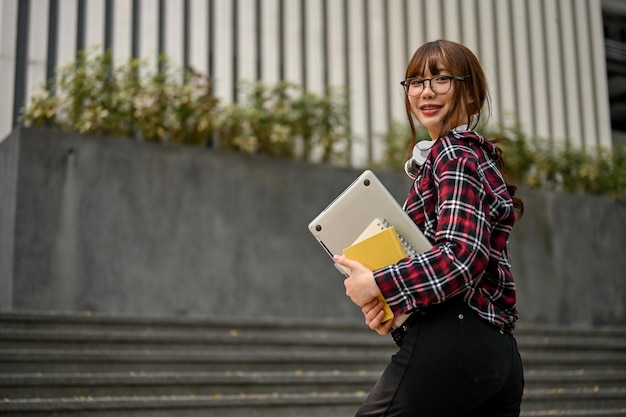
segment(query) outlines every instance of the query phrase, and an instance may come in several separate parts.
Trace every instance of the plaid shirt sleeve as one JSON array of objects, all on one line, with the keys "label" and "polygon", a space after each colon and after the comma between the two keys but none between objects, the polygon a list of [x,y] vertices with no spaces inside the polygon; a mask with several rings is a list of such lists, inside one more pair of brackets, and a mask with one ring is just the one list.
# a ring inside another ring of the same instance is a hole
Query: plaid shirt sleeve
[{"label": "plaid shirt sleeve", "polygon": [[405,209],[433,243],[433,248],[427,252],[374,272],[375,279],[383,295],[396,315],[411,312],[456,296],[463,296],[467,303],[484,318],[496,325],[511,329],[517,317],[515,306],[515,289],[511,274],[508,255],[507,240],[514,221],[514,213],[511,200],[501,176],[490,154],[494,150],[482,137],[475,135],[466,140],[453,137],[440,138],[434,146],[407,199]]}]

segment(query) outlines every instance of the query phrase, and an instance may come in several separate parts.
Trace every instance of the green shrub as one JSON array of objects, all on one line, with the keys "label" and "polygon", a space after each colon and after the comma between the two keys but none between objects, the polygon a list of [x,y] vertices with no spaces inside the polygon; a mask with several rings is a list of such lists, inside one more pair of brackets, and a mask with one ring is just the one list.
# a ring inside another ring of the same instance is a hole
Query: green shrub
[{"label": "green shrub", "polygon": [[50,126],[65,130],[95,135],[113,135],[123,137],[135,137],[147,141],[151,141],[205,145],[213,132],[213,113],[218,101],[212,94],[209,79],[189,68],[183,71],[170,69],[165,58],[160,59],[162,70],[151,74],[145,71],[146,63],[133,59],[115,68],[110,51],[93,57],[87,52],[82,52],[76,61],[57,69],[57,77],[48,82],[42,92],[33,96],[31,105],[23,114],[23,122],[35,126]]},{"label": "green shrub", "polygon": [[[172,68],[165,57],[160,58],[158,72],[147,72],[145,62],[133,59],[115,68],[110,51],[96,56],[84,51],[75,62],[57,69],[57,76],[32,97],[31,106],[21,115],[25,124],[35,126],[51,126],[59,129],[97,135],[131,137],[139,140],[207,146],[273,156],[337,164],[348,164],[349,146],[351,142],[347,99],[344,91],[330,89],[324,96],[304,91],[293,83],[281,82],[270,86],[257,81],[240,83],[241,100],[224,106],[213,96],[210,78],[189,68],[181,69]],[[603,195],[619,199],[626,197],[626,147],[586,150],[526,136],[518,127],[481,131],[486,137],[493,138],[504,151],[508,175],[516,182],[531,187]],[[385,148],[383,160],[375,166],[401,171],[411,133],[407,125],[395,123],[382,137]],[[425,130],[419,126],[418,137],[429,137]]]},{"label": "green shrub", "polygon": [[507,138],[500,145],[505,153],[507,168],[511,175],[517,182],[531,187],[578,193],[601,195],[617,199],[622,199],[626,197],[626,146],[616,146],[611,149],[601,148],[586,149],[572,146],[569,142],[559,143],[545,139],[529,139],[518,129],[501,130],[501,135]]},{"label": "green shrub", "polygon": [[[515,182],[529,187],[579,193],[601,195],[617,199],[626,198],[626,146],[617,146],[610,150],[601,148],[589,150],[573,147],[567,143],[559,144],[545,139],[529,138],[517,127],[493,129],[481,129],[481,133],[495,142],[503,150],[507,174]],[[383,137],[386,151],[385,160],[380,166],[401,171],[406,155],[406,149],[410,139],[410,132],[408,125],[394,124],[387,135]],[[418,131],[418,137],[429,137],[426,131]]]},{"label": "green shrub", "polygon": [[349,134],[347,106],[343,93],[331,90],[326,96],[303,91],[293,83],[281,82],[271,86],[261,83],[241,82],[240,86],[243,93],[243,100],[220,109],[217,128],[219,147],[288,158],[326,162],[347,163],[347,146],[349,142]]},{"label": "green shrub", "polygon": [[84,51],[75,62],[59,68],[55,79],[49,81],[42,91],[32,97],[32,103],[21,118],[29,126],[50,126],[64,130],[96,135],[111,135],[165,143],[177,143],[204,146],[211,143],[217,147],[267,155],[325,162],[347,163],[347,149],[349,141],[348,109],[344,94],[338,91],[330,91],[326,96],[305,92],[293,84],[284,83],[268,86],[260,82],[240,84],[244,95],[240,102],[224,106],[213,96],[210,79],[188,67],[184,70],[171,68],[166,58],[162,57],[159,62],[159,71],[151,73],[146,70],[146,63],[133,59],[115,68],[110,51],[96,56]]}]

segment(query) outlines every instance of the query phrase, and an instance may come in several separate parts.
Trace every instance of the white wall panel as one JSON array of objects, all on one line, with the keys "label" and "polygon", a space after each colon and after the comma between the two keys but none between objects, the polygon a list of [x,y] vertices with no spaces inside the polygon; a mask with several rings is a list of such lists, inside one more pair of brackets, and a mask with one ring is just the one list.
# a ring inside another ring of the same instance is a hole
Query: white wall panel
[{"label": "white wall panel", "polygon": [[46,82],[46,71],[48,35],[48,22],[49,0],[40,0],[35,7],[30,8],[31,12],[29,22],[28,47],[27,51],[28,57],[26,69],[26,90],[30,93],[26,95],[25,106],[28,107],[31,101],[32,93],[36,91],[40,91]]},{"label": "white wall panel", "polygon": [[256,74],[257,52],[256,43],[257,35],[256,12],[255,6],[257,0],[239,0],[237,18],[238,22],[237,51],[236,53],[238,66],[237,71],[238,80],[233,80],[237,83],[242,80],[251,81],[257,80]]},{"label": "white wall panel", "polygon": [[259,53],[261,58],[261,76],[262,80],[270,84],[280,81],[280,69],[281,65],[280,54],[280,9],[278,0],[262,0],[261,17],[261,34],[261,44]]},{"label": "white wall panel", "polygon": [[565,97],[566,125],[565,137],[569,138],[571,145],[578,147],[582,147],[583,143],[580,104],[580,93],[578,77],[577,54],[578,45],[575,41],[576,37],[576,32],[574,22],[574,16],[571,4],[571,0],[560,0],[561,32],[563,63],[562,83]]},{"label": "white wall panel", "polygon": [[234,49],[232,29],[233,15],[233,9],[231,0],[215,0],[214,5],[214,10],[215,14],[213,22],[215,28],[214,37],[215,35],[214,49],[215,53],[214,62],[214,71],[213,78],[216,96],[228,103],[234,101]]},{"label": "white wall panel", "polygon": [[301,24],[302,15],[302,10],[300,6],[300,2],[294,1],[283,1],[284,13],[284,58],[284,72],[285,80],[304,86],[303,73],[303,38],[304,40],[303,28]]},{"label": "white wall panel", "polygon": [[351,150],[351,161],[355,164],[361,164],[370,158],[367,141],[369,136],[367,117],[369,117],[366,89],[368,85],[366,66],[367,64],[365,42],[366,33],[364,8],[362,6],[362,0],[348,0],[348,43],[350,67],[349,89],[350,111],[352,133],[355,137]]},{"label": "white wall panel", "polygon": [[426,29],[426,41],[433,41],[443,37],[443,28],[442,21],[443,17],[442,4],[441,0],[424,0],[424,4],[425,6],[423,18],[421,20],[420,24],[424,25]]},{"label": "white wall panel", "polygon": [[388,68],[389,78],[387,82],[390,122],[406,121],[406,115],[404,103],[404,92],[400,83],[403,79],[410,56],[407,52],[406,40],[404,36],[405,32],[403,23],[404,21],[404,11],[402,6],[402,2],[395,0],[389,3],[388,12],[389,44],[388,42],[389,58]]},{"label": "white wall panel", "polygon": [[328,85],[331,87],[342,87],[347,85],[348,80],[346,79],[347,61],[345,37],[346,29],[344,23],[346,16],[345,10],[342,1],[327,1],[327,43],[326,47],[328,51]]},{"label": "white wall panel", "polygon": [[591,62],[592,57],[590,39],[590,31],[588,17],[587,0],[572,0],[574,5],[575,23],[577,30],[577,35],[576,39],[578,54],[578,60],[576,66],[578,69],[578,87],[580,90],[582,100],[580,101],[581,111],[582,130],[585,146],[594,146],[597,142],[596,131],[595,108],[596,104],[594,99],[595,95],[593,79],[593,66]]},{"label": "white wall panel", "polygon": [[368,64],[370,69],[367,88],[369,92],[369,110],[370,130],[368,139],[371,143],[371,158],[376,161],[380,160],[383,153],[383,147],[381,136],[389,130],[388,117],[388,99],[387,95],[388,87],[385,81],[388,77],[387,72],[387,62],[386,55],[388,48],[386,41],[384,20],[379,17],[384,16],[383,3],[386,0],[369,0],[369,20],[367,23],[367,35],[369,39]]},{"label": "white wall panel", "polygon": [[132,20],[133,16],[132,5],[132,0],[117,0],[112,4],[114,5],[113,16],[113,43],[112,47],[113,51],[113,58],[116,65],[125,64],[132,55],[131,49],[132,45]]},{"label": "white wall panel", "polygon": [[184,62],[184,31],[187,29],[183,27],[184,17],[184,3],[181,1],[170,1],[165,2],[164,21],[165,28],[160,28],[164,33],[164,52],[170,63],[173,68],[178,68],[183,66]]},{"label": "white wall panel", "polygon": [[102,53],[104,50],[104,31],[105,23],[104,19],[105,13],[105,0],[90,0],[85,2],[86,13],[85,20],[85,48],[89,50],[94,50],[96,54]]},{"label": "white wall panel", "polygon": [[190,13],[189,17],[190,21],[189,52],[190,50],[189,65],[195,70],[207,75],[209,71],[208,65],[209,59],[209,28],[210,28],[208,4],[206,0],[190,0]]},{"label": "white wall panel", "polygon": [[458,0],[442,0],[443,10],[443,21],[444,31],[443,38],[456,42],[462,43],[462,19],[464,19],[460,13],[459,2]]},{"label": "white wall panel", "polygon": [[462,43],[470,49],[477,55],[480,55],[479,34],[480,29],[479,22],[477,0],[462,0],[460,2],[462,21],[461,20],[462,30]]},{"label": "white wall panel", "polygon": [[410,59],[419,46],[426,41],[426,34],[425,25],[422,24],[424,17],[424,0],[408,0],[406,2],[407,16],[404,21],[407,26],[408,39],[407,42],[407,55],[409,58],[407,64]]},{"label": "white wall panel", "polygon": [[64,0],[59,2],[58,3],[58,27],[61,29],[57,36],[57,66],[61,66],[75,61],[76,57],[77,27],[77,0]]},{"label": "white wall panel", "polygon": [[557,2],[551,1],[543,4],[543,10],[544,24],[546,29],[544,41],[547,49],[546,58],[546,69],[547,87],[546,92],[549,96],[550,110],[549,114],[550,120],[550,129],[549,136],[559,141],[566,141],[565,132],[566,132],[565,117],[565,107],[564,94],[562,80],[563,68],[562,61],[561,44],[559,36],[561,22],[557,9]]},{"label": "white wall panel", "polygon": [[512,0],[512,13],[514,17],[512,21],[513,43],[513,55],[515,74],[515,82],[517,95],[515,104],[513,109],[516,116],[517,124],[521,130],[531,135],[535,135],[534,125],[533,96],[533,85],[534,79],[532,75],[532,64],[530,58],[530,29],[527,24],[528,16],[525,2]]},{"label": "white wall panel", "polygon": [[[494,104],[492,121],[509,126],[517,123],[529,137],[550,137],[558,141],[568,140],[575,146],[610,146],[611,141],[601,8],[600,0],[378,0],[188,0],[164,0],[164,18],[159,19],[159,1],[140,0],[136,9],[134,0],[115,0],[112,16],[112,46],[116,63],[122,63],[132,54],[133,13],[137,13],[138,54],[155,72],[160,39],[173,66],[181,67],[187,49],[189,64],[213,78],[215,94],[225,103],[233,101],[237,79],[253,79],[258,76],[270,83],[285,79],[316,92],[323,92],[327,86],[347,86],[350,103],[350,124],[356,140],[351,150],[352,163],[364,164],[372,157],[379,158],[382,152],[380,137],[394,120],[405,121],[402,89],[398,84],[413,53],[423,42],[443,38],[461,42],[477,54],[486,70]],[[4,93],[0,98],[0,134],[9,133],[14,103],[15,85],[24,85],[27,91],[19,100],[27,100],[45,80],[50,35],[57,41],[56,65],[67,64],[75,59],[79,27],[85,27],[84,45],[101,53],[104,45],[106,0],[86,0],[84,21],[79,23],[78,0],[58,1],[57,33],[49,34],[49,0],[31,1],[25,74],[15,74],[18,0],[1,0],[0,5],[0,87]],[[185,4],[189,4],[189,14],[185,16]]]},{"label": "white wall panel", "polygon": [[506,126],[510,126],[515,124],[515,112],[516,102],[515,79],[516,72],[514,68],[513,55],[513,35],[511,17],[511,1],[506,0],[504,1],[496,1],[495,19],[501,24],[495,27],[498,47],[498,77],[491,80],[492,84],[498,80],[498,105],[500,117],[500,123]]},{"label": "white wall panel", "polygon": [[494,14],[495,12],[491,6],[491,0],[479,0],[477,3],[480,11],[478,23],[479,36],[480,44],[478,52],[474,51],[477,55],[481,63],[489,84],[490,93],[493,100],[489,122],[497,124],[501,123],[501,113],[500,108],[501,104],[500,97],[500,89],[497,78],[498,68],[498,44],[497,35],[493,23],[495,20]]},{"label": "white wall panel", "polygon": [[139,13],[139,56],[146,64],[145,71],[150,73],[156,71],[158,67],[159,43],[159,3],[153,0],[140,0]]},{"label": "white wall panel", "polygon": [[0,91],[3,91],[0,95],[0,142],[12,131],[14,87],[16,77],[15,72],[15,60],[17,32],[18,0],[4,0],[0,2]]},{"label": "white wall panel", "polygon": [[528,10],[529,14],[530,54],[528,58],[531,62],[531,77],[532,101],[534,115],[535,131],[535,135],[545,138],[550,137],[550,115],[547,91],[548,85],[546,61],[545,38],[543,23],[542,0],[528,0],[529,4]]},{"label": "white wall panel", "polygon": [[306,76],[305,85],[308,91],[321,94],[325,91],[324,78],[324,72],[327,64],[324,53],[325,49],[323,32],[324,28],[324,19],[322,6],[322,2],[318,0],[305,0],[304,5],[304,9],[306,25],[305,42],[305,49],[306,53],[305,60],[306,70],[305,72]]}]

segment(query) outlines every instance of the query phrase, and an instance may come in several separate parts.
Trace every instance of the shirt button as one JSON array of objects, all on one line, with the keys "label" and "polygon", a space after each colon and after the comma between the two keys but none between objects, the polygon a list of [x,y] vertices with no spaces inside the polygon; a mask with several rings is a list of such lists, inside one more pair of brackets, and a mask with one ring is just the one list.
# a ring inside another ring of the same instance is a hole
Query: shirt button
[{"label": "shirt button", "polygon": [[459,314],[458,317],[461,321],[462,320],[464,319],[464,315],[463,314]]}]

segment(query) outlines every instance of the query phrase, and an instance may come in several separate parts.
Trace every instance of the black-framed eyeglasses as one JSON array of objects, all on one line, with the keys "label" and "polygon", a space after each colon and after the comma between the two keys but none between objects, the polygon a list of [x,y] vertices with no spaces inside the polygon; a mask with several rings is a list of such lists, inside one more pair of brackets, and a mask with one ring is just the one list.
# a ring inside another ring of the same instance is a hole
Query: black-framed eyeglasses
[{"label": "black-framed eyeglasses", "polygon": [[429,79],[415,78],[411,78],[401,81],[401,84],[404,88],[406,94],[412,97],[420,95],[423,91],[425,87],[425,83],[428,81],[431,89],[434,93],[439,94],[447,93],[450,89],[452,84],[452,80],[464,81],[466,79],[470,77],[470,75],[461,76],[443,75],[438,75]]}]

